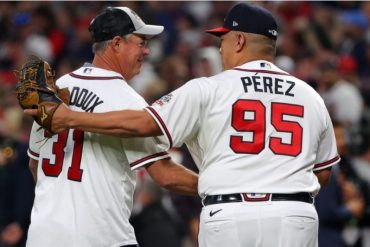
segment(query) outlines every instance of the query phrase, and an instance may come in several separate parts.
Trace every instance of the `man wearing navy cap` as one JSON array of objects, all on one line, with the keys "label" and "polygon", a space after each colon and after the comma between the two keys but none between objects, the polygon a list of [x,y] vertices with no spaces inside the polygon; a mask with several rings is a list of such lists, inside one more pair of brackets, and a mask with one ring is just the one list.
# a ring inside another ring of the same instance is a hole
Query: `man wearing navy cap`
[{"label": "man wearing navy cap", "polygon": [[[31,133],[29,149],[30,166],[37,176],[36,195],[31,217],[31,223],[28,234],[27,247],[131,247],[138,246],[133,228],[129,222],[130,215],[133,204],[133,196],[135,184],[135,170],[144,167],[156,182],[168,189],[185,194],[197,195],[197,175],[172,161],[164,148],[153,137],[124,139],[71,129],[45,139],[43,131],[39,131],[39,127],[35,122]],[[106,9],[91,22],[89,30],[93,39],[94,61],[66,75],[57,80],[57,86],[68,87],[71,93],[70,102],[71,109],[82,112],[101,112],[131,108],[140,109],[148,105],[126,82],[139,73],[144,59],[149,53],[147,39],[162,32],[163,26],[147,25],[130,8],[121,7]]]},{"label": "man wearing navy cap", "polygon": [[76,128],[125,137],[136,136],[154,136],[165,135],[168,147],[179,147],[185,142],[199,169],[199,179],[198,190],[204,206],[200,218],[199,247],[242,247],[251,246],[268,247],[275,246],[284,247],[317,246],[318,226],[318,216],[313,204],[314,198],[321,186],[326,184],[330,175],[330,168],[339,161],[332,123],[322,99],[309,85],[275,66],[276,41],[278,34],[277,25],[273,16],[266,10],[253,4],[241,3],[234,6],[227,15],[223,26],[206,32],[219,36],[221,40],[220,50],[224,71],[214,76],[193,79],[180,88],[156,101],[153,105],[142,110],[127,110],[98,114],[72,112],[66,107],[59,107],[53,119],[53,127],[56,132],[67,128]]}]

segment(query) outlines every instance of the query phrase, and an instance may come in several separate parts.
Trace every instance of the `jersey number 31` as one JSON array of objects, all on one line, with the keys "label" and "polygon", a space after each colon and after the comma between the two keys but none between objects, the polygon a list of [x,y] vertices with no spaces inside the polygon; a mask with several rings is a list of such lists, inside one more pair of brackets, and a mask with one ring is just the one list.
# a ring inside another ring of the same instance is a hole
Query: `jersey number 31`
[{"label": "jersey number 31", "polygon": [[[57,141],[53,143],[52,151],[55,156],[55,160],[53,164],[49,159],[42,159],[42,169],[45,175],[51,177],[58,177],[62,171],[64,159],[65,152],[64,150],[67,144],[67,142],[69,131],[65,131],[58,134]],[[81,182],[83,171],[80,167],[83,145],[84,136],[84,132],[80,130],[69,130],[72,131],[73,147],[72,161],[68,170],[67,178],[70,180]]]},{"label": "jersey number 31", "polygon": [[[265,139],[266,131],[266,118],[266,107],[260,100],[248,100],[240,99],[233,104],[232,113],[232,127],[239,132],[253,132],[253,141],[244,141],[242,136],[238,136],[234,135],[230,136],[230,148],[236,153],[259,154],[265,147],[266,137]],[[285,116],[303,117],[304,110],[303,106],[291,104],[272,102],[271,105],[271,125],[279,132],[291,133],[291,139],[290,143],[283,143],[282,138],[276,137],[270,137],[268,141],[270,150],[275,154],[281,155],[296,156],[300,154],[302,149],[302,137],[303,129],[301,125],[297,122],[285,120],[282,118]],[[254,119],[245,119],[244,115],[246,112],[250,112],[254,113]]]}]

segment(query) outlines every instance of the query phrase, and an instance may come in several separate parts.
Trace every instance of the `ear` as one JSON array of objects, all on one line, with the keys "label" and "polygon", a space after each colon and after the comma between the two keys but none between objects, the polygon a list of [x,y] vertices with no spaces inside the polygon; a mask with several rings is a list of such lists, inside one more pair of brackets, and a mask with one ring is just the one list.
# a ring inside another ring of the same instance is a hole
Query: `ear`
[{"label": "ear", "polygon": [[116,36],[112,39],[111,46],[114,51],[118,51],[118,50],[122,44],[121,39],[119,36]]},{"label": "ear", "polygon": [[244,47],[246,44],[246,39],[245,35],[244,35],[241,33],[236,33],[236,52],[241,52],[244,48]]}]

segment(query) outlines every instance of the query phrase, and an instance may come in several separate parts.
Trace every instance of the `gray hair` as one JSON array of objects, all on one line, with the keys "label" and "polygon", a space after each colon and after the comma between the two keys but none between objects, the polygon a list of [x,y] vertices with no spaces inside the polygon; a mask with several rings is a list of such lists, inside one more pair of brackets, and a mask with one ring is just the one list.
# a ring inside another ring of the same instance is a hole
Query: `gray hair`
[{"label": "gray hair", "polygon": [[[92,52],[95,54],[102,52],[104,52],[107,47],[109,46],[112,41],[113,40],[105,40],[107,41],[97,42],[93,43],[92,48]],[[122,37],[127,43],[127,41],[128,39],[131,34],[128,34]]]},{"label": "gray hair", "polygon": [[113,40],[105,40],[107,41],[97,42],[93,43],[92,50],[93,53],[95,54],[105,51],[105,50],[109,45],[112,41]]}]

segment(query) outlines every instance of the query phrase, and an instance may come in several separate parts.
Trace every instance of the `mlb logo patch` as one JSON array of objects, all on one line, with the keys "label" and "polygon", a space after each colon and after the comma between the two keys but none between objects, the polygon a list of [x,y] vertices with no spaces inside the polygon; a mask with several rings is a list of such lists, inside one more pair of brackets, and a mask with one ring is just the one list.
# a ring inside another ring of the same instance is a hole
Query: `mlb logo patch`
[{"label": "mlb logo patch", "polygon": [[84,72],[82,73],[89,74],[92,72],[92,68],[86,68],[82,71]]},{"label": "mlb logo patch", "polygon": [[271,69],[271,68],[270,64],[266,63],[260,63],[260,66],[265,69]]}]

